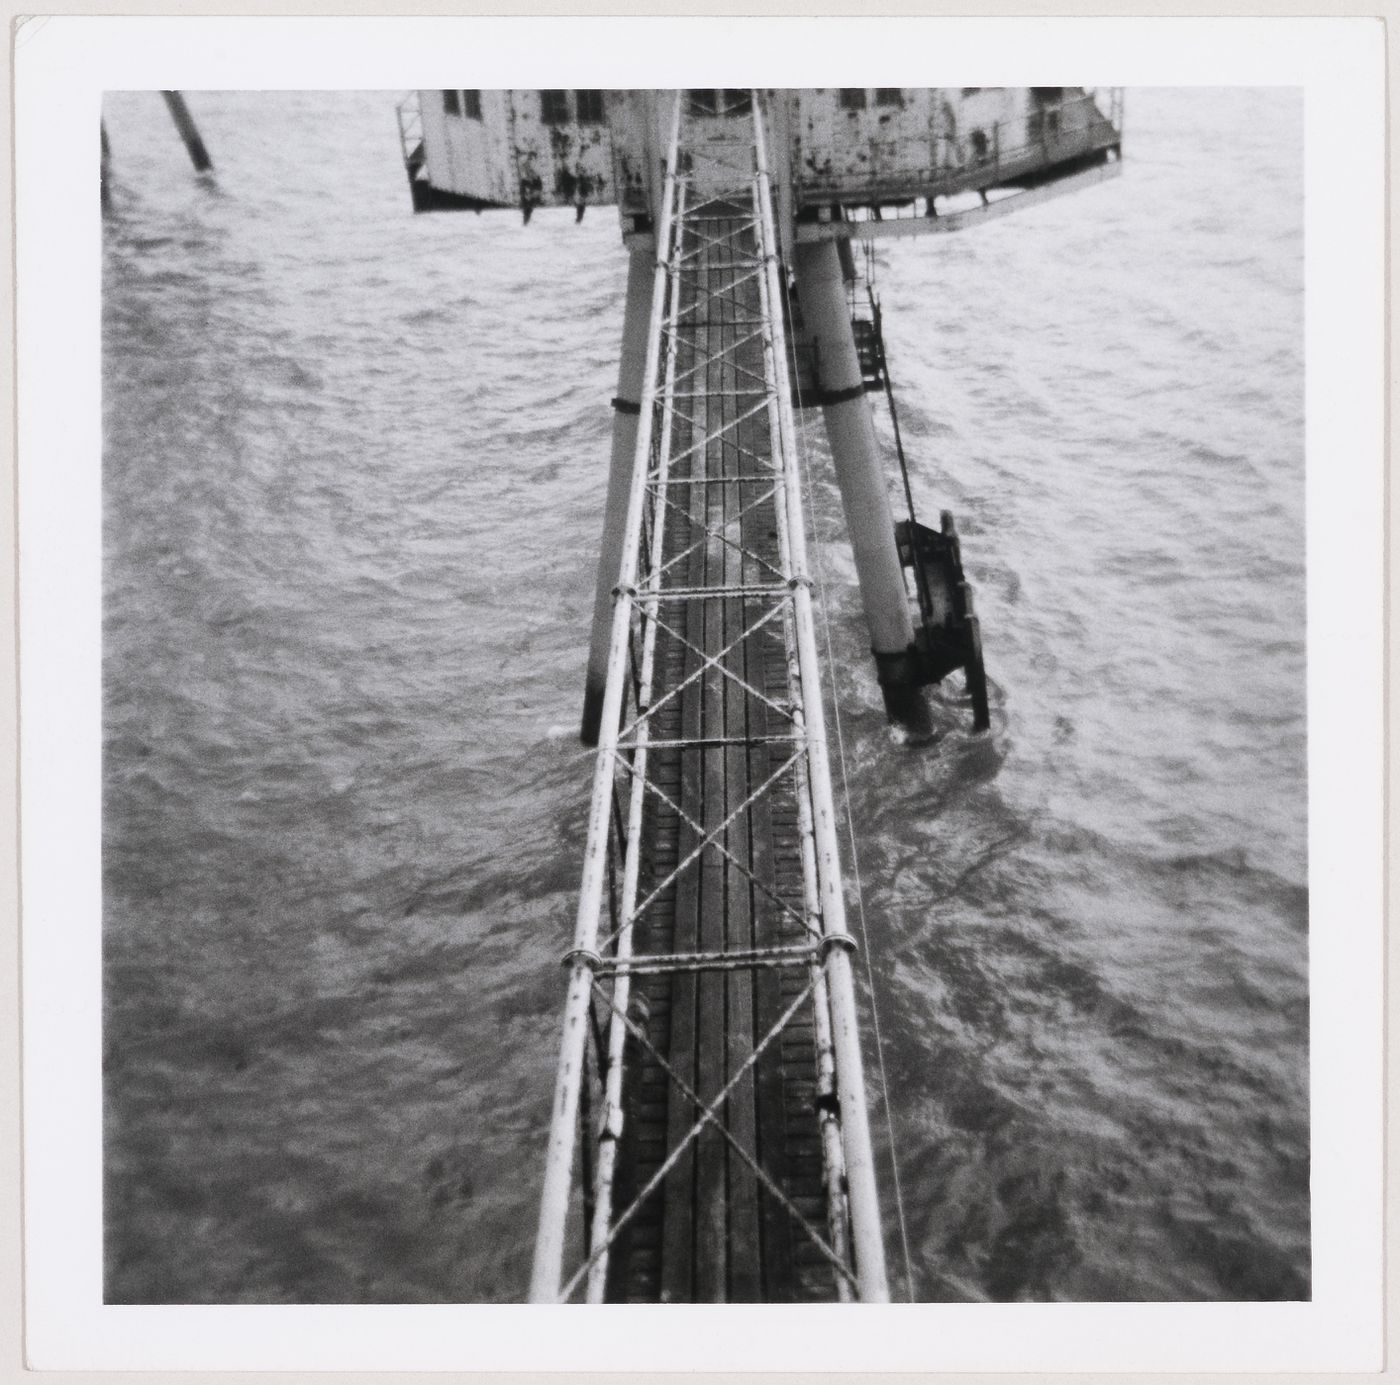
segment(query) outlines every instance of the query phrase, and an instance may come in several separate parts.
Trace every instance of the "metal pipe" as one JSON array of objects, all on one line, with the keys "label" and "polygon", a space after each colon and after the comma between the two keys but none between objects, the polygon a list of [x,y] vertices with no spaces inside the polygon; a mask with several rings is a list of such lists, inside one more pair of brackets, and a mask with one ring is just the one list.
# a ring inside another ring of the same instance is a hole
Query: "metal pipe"
[{"label": "metal pipe", "polygon": [[712,969],[729,967],[746,968],[764,966],[793,966],[810,963],[816,958],[813,947],[800,944],[780,944],[761,948],[737,949],[712,952],[650,953],[625,965],[605,960],[600,969],[603,974],[620,974],[625,971],[633,975],[674,971]]},{"label": "metal pipe", "polygon": [[806,329],[816,341],[818,388],[858,576],[863,608],[888,716],[922,738],[933,731],[924,695],[916,682],[909,654],[915,635],[894,533],[894,524],[871,412],[865,400],[864,383],[853,334],[839,252],[833,241],[798,245],[796,253],[797,290]]},{"label": "metal pipe", "polygon": [[[815,640],[790,393],[777,391],[785,506],[777,505],[778,526],[788,551],[793,592],[792,606],[803,696],[802,713],[807,736],[807,763],[824,940],[829,940],[824,967],[830,998],[833,1055],[837,1078],[858,1292],[862,1301],[888,1302],[889,1295],[849,953],[850,939],[840,881],[840,861]],[[774,305],[780,303],[776,248],[761,111],[755,91],[754,122],[761,239],[764,251],[768,297]],[[785,354],[785,337],[781,312],[770,314],[773,352]]]},{"label": "metal pipe", "polygon": [[600,716],[599,744],[590,806],[589,823],[553,1107],[530,1292],[531,1302],[554,1302],[558,1298],[572,1167],[582,1050],[586,1034],[586,1015],[593,982],[590,961],[596,945],[608,850],[608,820],[622,700],[626,680],[632,600],[651,447],[652,421],[658,384],[661,323],[666,308],[669,274],[666,252],[670,240],[674,205],[680,106],[680,92],[675,94],[662,204],[657,226],[656,261],[640,413],[617,596],[614,606],[606,688]]},{"label": "metal pipe", "polygon": [[[642,827],[651,721],[647,714],[653,690],[657,625],[654,607],[646,611],[646,593],[638,597],[646,613],[628,817],[619,928],[614,958],[616,965],[609,1032],[608,1069],[593,1202],[593,1223],[590,1244],[604,1246],[602,1253],[594,1260],[587,1279],[586,1296],[590,1304],[604,1301],[609,1257],[606,1246],[612,1211],[613,1181],[625,1117],[623,1106],[624,1058],[631,973],[627,965],[632,956],[633,926],[642,851]],[[676,314],[679,301],[678,285],[672,284],[671,292],[656,491],[651,507],[651,546],[648,585],[654,587],[660,580],[666,532],[667,487],[672,441],[673,405],[671,394],[676,368]]]},{"label": "metal pipe", "polygon": [[162,96],[188,152],[195,170],[202,173],[211,170],[213,165],[183,96],[179,91],[162,91]]},{"label": "metal pipe", "polygon": [[[827,1228],[833,1252],[845,1263],[849,1263],[849,1211],[840,1123],[833,1104],[836,1090],[829,993],[821,967],[814,957],[812,968],[814,1033],[817,1063],[816,1105],[827,1207]],[[799,822],[799,852],[809,933],[820,932],[820,897],[815,856],[810,789],[804,760],[799,759],[796,766],[796,799]],[[796,457],[785,454],[778,400],[783,378],[768,325],[782,312],[782,304],[772,304],[767,274],[759,282],[765,309],[764,351],[766,376],[772,384],[769,393],[770,450],[772,457],[793,466]],[[802,678],[791,606],[785,612],[783,631],[790,686],[796,686]],[[780,558],[784,571],[791,572],[791,555],[782,503],[775,505]],[[844,1275],[834,1276],[838,1301],[850,1301],[852,1288]],[[805,732],[805,717],[801,707],[793,707],[799,737]],[[755,175],[756,198],[763,196],[762,181]]]},{"label": "metal pipe", "polygon": [[[814,1018],[818,1072],[816,1085],[818,1117],[828,1204],[828,1230],[834,1251],[843,1259],[849,1259],[849,1208],[846,1190],[846,1174],[840,1122],[832,1105],[836,1092],[835,1063],[831,1035],[830,997],[824,974],[819,967],[814,967]],[[839,1301],[848,1301],[851,1296],[849,1282],[838,1274],[835,1281]]]},{"label": "metal pipe", "polygon": [[620,363],[614,409],[610,465],[598,566],[580,738],[585,745],[595,746],[605,688],[612,624],[613,590],[617,583],[622,539],[625,530],[645,365],[656,254],[650,250],[632,249],[629,260]]}]

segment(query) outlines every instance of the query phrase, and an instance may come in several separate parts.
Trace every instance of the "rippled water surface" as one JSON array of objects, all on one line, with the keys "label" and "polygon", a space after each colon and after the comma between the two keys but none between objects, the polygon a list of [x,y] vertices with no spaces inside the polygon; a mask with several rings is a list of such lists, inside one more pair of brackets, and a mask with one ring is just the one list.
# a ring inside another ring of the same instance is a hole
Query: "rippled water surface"
[{"label": "rippled water surface", "polygon": [[[118,183],[104,230],[107,1297],[122,1301],[518,1300],[526,1281],[589,776],[576,731],[626,268],[614,213],[410,216],[389,93],[193,94],[217,178],[195,179],[155,94],[114,94],[105,106]],[[819,419],[807,419],[845,754],[917,1296],[932,1299],[1298,1298],[1309,1295],[1301,99],[1287,90],[1129,92],[1124,178],[967,233],[879,247],[887,342],[921,515],[954,509],[980,608],[994,701],[993,734],[972,738],[957,689],[939,700],[940,744],[911,751],[884,726]],[[877,1122],[893,1266],[903,1280],[884,1115]]]}]

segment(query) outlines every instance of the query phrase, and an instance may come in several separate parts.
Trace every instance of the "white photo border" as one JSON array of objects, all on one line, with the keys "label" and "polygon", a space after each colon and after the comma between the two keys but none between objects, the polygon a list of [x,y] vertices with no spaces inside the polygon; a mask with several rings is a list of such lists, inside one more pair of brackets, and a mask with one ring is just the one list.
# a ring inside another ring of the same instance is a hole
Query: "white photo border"
[{"label": "white photo border", "polygon": [[[1385,39],[1380,21],[1365,19],[52,18],[25,21],[15,38],[26,1356],[32,1368],[102,1370],[1354,1371],[1382,1364]],[[100,215],[97,194],[100,95],[105,89],[384,89],[386,93],[463,81],[477,86],[1019,85],[1052,76],[1093,86],[1295,85],[1304,91],[1313,1297],[1309,1303],[669,1306],[580,1310],[526,1305],[106,1306],[102,1301],[100,750],[101,700]]]}]

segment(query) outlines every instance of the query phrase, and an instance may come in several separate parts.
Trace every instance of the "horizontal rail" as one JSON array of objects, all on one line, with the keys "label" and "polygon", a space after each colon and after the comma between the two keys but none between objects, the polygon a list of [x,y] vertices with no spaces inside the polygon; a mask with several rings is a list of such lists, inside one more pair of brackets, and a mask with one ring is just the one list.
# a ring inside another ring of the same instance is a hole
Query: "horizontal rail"
[{"label": "horizontal rail", "polygon": [[802,222],[796,226],[796,239],[799,244],[832,240],[872,240],[954,232],[1082,190],[1121,175],[1123,167],[1120,161],[1112,161],[1026,191],[1010,194],[987,203],[960,210],[940,213],[935,217],[923,215],[854,221]]},{"label": "horizontal rail", "polygon": [[[1122,139],[1113,102],[1105,111],[1094,95],[1089,94],[1046,104],[954,135],[942,133],[931,136],[943,153],[925,166],[901,166],[884,177],[873,174],[868,181],[872,194],[883,184],[916,187],[943,195],[976,188],[978,179],[1016,176],[1115,145]],[[862,197],[852,191],[850,178],[798,173],[794,183],[799,205],[819,200],[860,201]]]},{"label": "horizontal rail", "polygon": [[737,949],[732,951],[684,954],[660,954],[634,955],[624,963],[603,960],[593,965],[598,976],[635,975],[689,971],[693,972],[750,969],[755,967],[810,966],[818,957],[817,948],[804,946],[786,946],[760,949]]},{"label": "horizontal rail", "polygon": [[[647,744],[650,749],[704,750],[725,747],[755,747],[764,745],[793,744],[799,739],[793,736],[773,735],[760,735],[743,737],[703,737],[691,739],[650,739]],[[626,743],[619,741],[618,750],[632,748]]]}]

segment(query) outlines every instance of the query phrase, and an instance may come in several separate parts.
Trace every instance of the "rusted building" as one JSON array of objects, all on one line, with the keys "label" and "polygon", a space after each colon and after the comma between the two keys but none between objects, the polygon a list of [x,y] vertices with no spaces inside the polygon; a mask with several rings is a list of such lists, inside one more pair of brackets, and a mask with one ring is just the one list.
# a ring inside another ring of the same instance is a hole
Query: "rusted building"
[{"label": "rusted building", "polygon": [[[995,195],[1054,183],[1091,170],[1114,172],[1121,142],[1121,93],[1116,89],[1060,87],[968,88],[837,88],[772,90],[763,94],[773,126],[772,170],[780,233],[786,242],[794,224],[938,217],[959,194]],[[417,209],[564,206],[619,205],[625,233],[646,230],[654,216],[662,182],[661,113],[670,93],[646,90],[429,90],[413,93],[400,109],[405,157]],[[742,114],[747,92],[691,92],[692,110],[711,111],[716,139]]]}]

